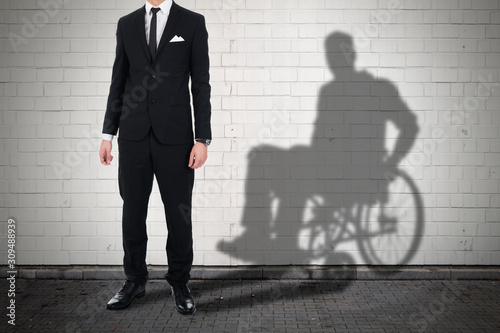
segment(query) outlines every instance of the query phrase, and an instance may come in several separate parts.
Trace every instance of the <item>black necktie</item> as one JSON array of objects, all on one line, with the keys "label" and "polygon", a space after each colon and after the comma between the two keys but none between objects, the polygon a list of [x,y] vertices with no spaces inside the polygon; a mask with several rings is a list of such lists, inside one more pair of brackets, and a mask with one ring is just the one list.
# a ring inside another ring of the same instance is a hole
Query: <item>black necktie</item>
[{"label": "black necktie", "polygon": [[152,8],[153,17],[152,17],[150,26],[150,30],[149,47],[152,58],[154,60],[156,54],[157,48],[157,12],[161,9],[159,8]]}]

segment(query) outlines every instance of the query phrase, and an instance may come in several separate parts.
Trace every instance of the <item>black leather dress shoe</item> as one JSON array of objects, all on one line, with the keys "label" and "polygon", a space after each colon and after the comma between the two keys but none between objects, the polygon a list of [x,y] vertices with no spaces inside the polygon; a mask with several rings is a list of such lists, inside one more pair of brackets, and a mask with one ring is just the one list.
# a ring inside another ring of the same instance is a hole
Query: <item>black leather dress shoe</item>
[{"label": "black leather dress shoe", "polygon": [[107,310],[119,310],[128,308],[131,304],[135,298],[140,298],[145,296],[145,284],[137,284],[127,280],[122,287],[117,293],[107,304]]},{"label": "black leather dress shoe", "polygon": [[187,284],[182,283],[180,284],[176,284],[171,287],[172,292],[175,302],[175,307],[178,312],[183,315],[189,315],[193,314],[196,310],[195,303]]}]

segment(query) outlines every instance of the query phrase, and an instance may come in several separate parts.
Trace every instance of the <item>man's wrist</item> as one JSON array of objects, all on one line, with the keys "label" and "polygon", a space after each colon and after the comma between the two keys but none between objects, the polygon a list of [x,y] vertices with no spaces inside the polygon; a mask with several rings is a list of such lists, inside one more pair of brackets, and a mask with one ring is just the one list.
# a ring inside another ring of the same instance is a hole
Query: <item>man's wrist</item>
[{"label": "man's wrist", "polygon": [[113,137],[115,137],[111,134],[102,133],[102,139],[108,141],[112,142],[113,141]]},{"label": "man's wrist", "polygon": [[211,140],[209,139],[196,138],[195,141],[198,142],[203,143],[204,145],[208,147],[211,143]]}]

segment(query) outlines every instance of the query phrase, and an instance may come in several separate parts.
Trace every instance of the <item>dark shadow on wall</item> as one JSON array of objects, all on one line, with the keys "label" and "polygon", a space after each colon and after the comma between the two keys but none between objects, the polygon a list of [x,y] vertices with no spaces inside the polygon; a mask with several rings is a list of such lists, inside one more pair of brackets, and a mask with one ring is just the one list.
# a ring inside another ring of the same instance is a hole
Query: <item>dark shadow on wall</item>
[{"label": "dark shadow on wall", "polygon": [[366,71],[357,71],[354,66],[356,57],[351,36],[344,33],[336,32],[329,35],[325,41],[326,58],[335,79],[323,85],[318,99],[317,116],[313,136],[309,145],[297,145],[285,150],[271,145],[261,145],[253,148],[249,154],[244,213],[239,234],[236,238],[224,239],[218,245],[219,250],[237,259],[239,265],[400,265],[409,264],[418,250],[424,227],[423,204],[417,187],[411,178],[399,165],[412,147],[418,132],[416,117],[401,98],[395,85],[388,81],[376,78]]}]

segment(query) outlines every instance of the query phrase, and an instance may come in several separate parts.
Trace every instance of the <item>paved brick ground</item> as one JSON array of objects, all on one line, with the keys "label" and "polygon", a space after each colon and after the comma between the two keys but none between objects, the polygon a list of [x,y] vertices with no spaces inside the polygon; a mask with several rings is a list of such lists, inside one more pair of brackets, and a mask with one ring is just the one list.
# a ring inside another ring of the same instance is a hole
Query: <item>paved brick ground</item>
[{"label": "paved brick ground", "polygon": [[105,304],[119,288],[122,282],[114,281],[47,280],[17,280],[16,309],[16,329],[7,324],[6,310],[8,285],[3,278],[0,284],[2,299],[0,332],[176,332],[216,332],[220,333],[281,332],[371,332],[500,332],[500,283],[492,281],[333,281],[277,280],[218,280],[192,281],[190,285],[197,302],[197,312],[192,316],[181,316],[175,312],[166,282],[157,280],[148,282],[146,297],[135,301],[129,310],[114,312],[105,310]]}]

